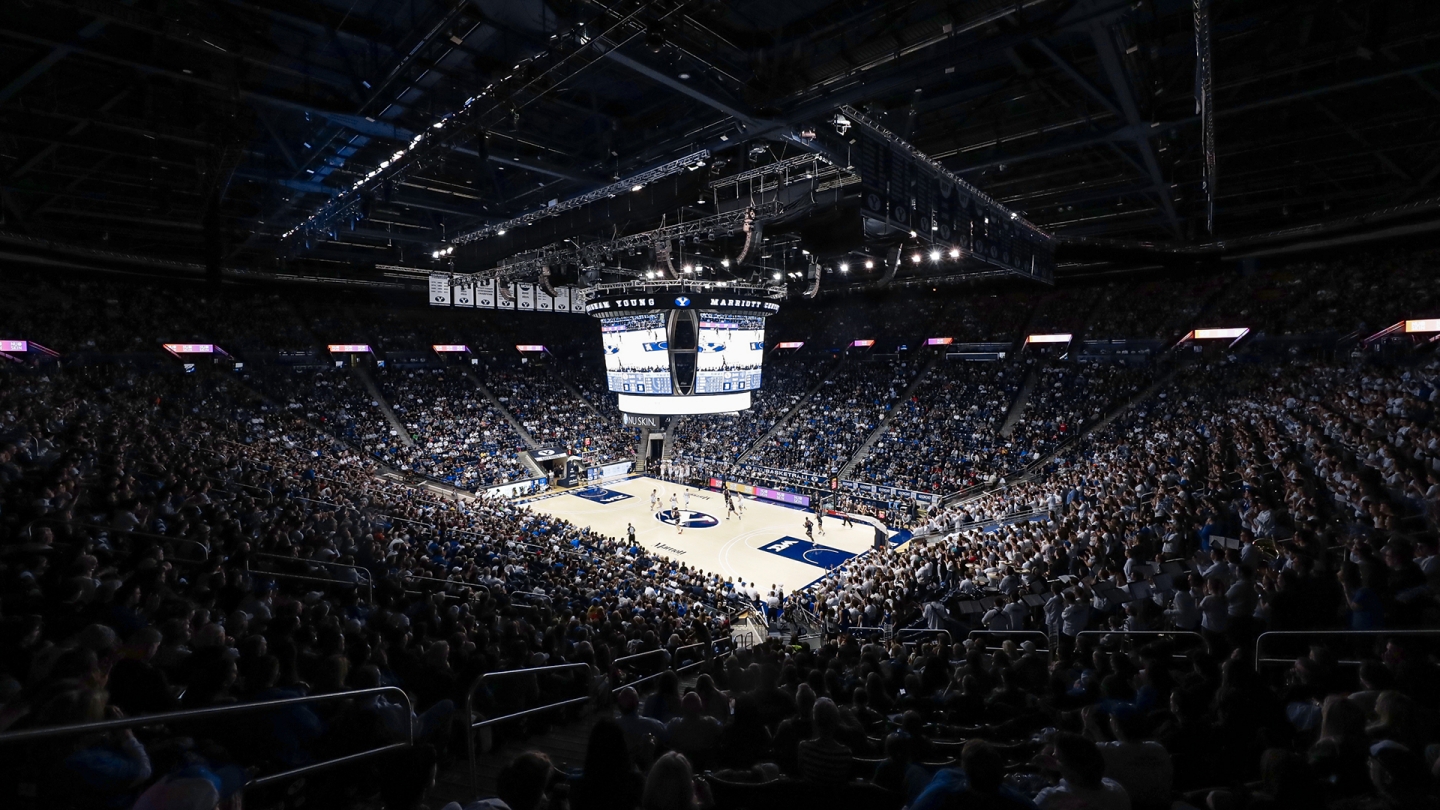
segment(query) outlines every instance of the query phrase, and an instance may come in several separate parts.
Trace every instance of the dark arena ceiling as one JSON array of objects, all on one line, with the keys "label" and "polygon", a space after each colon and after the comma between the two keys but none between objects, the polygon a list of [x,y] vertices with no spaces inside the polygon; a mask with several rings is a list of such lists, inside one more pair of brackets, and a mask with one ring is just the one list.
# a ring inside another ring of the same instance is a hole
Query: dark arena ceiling
[{"label": "dark arena ceiling", "polygon": [[[28,263],[233,277],[286,275],[365,284],[414,284],[429,270],[481,273],[516,255],[567,239],[592,243],[712,215],[722,206],[713,181],[807,155],[821,139],[845,143],[834,116],[842,104],[854,108],[1019,216],[1055,236],[1056,278],[1426,233],[1440,222],[1440,4],[1432,0],[975,0],[968,2],[868,2],[864,0],[666,0],[9,0],[0,39],[0,258]],[[770,230],[764,261],[784,265],[786,251],[835,240],[829,259],[904,242],[906,234],[848,233],[842,188],[833,215]],[[524,227],[471,240],[460,238],[702,151],[710,156],[656,181]],[[1197,4],[1209,15],[1213,151],[1197,103]],[[1214,158],[1214,222],[1206,182],[1207,156]],[[735,240],[734,229],[705,240]]]}]

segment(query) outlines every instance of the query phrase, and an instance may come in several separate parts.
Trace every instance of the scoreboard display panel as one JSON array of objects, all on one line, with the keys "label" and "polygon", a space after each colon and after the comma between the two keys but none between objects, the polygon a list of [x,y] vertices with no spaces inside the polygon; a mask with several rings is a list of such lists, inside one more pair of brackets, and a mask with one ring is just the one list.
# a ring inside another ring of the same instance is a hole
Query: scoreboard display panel
[{"label": "scoreboard display panel", "polygon": [[669,280],[617,283],[589,288],[582,298],[584,310],[600,321],[608,390],[617,395],[621,412],[648,415],[680,415],[735,412],[752,406],[752,393],[760,389],[765,348],[765,318],[776,311],[784,291],[742,282],[700,282]]},{"label": "scoreboard display panel", "polygon": [[726,393],[740,391],[752,391],[760,388],[764,347],[764,319],[758,316],[724,314],[702,310],[699,315],[695,385],[696,394]]},{"label": "scoreboard display panel", "polygon": [[672,391],[672,380],[664,314],[655,313],[601,318],[602,343],[609,391],[617,393],[669,395]]}]

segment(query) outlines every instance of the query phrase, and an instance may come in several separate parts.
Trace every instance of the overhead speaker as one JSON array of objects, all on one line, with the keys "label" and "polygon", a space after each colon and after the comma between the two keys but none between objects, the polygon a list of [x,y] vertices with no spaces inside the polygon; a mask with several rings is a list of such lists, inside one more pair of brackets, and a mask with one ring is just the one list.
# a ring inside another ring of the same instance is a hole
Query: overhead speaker
[{"label": "overhead speaker", "polygon": [[816,297],[820,288],[822,274],[820,265],[812,261],[808,267],[806,274],[810,284],[803,294],[805,298],[812,299]]}]

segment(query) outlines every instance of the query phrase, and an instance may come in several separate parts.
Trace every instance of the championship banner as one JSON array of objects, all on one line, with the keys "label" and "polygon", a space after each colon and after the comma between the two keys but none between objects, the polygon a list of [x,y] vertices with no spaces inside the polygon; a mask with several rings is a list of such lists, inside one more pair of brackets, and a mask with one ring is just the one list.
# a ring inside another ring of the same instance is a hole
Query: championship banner
[{"label": "championship banner", "polygon": [[554,304],[553,308],[555,312],[570,312],[572,308],[571,303],[571,288],[562,286],[555,289]]},{"label": "championship banner", "polygon": [[554,298],[539,287],[535,290],[536,311],[545,312],[553,312]]},{"label": "championship banner", "polygon": [[475,307],[480,308],[493,309],[496,305],[496,279],[491,278],[477,281],[475,288]]},{"label": "championship banner", "polygon": [[429,304],[437,306],[451,306],[451,289],[449,276],[444,274],[429,274]]},{"label": "championship banner", "polygon": [[474,293],[474,285],[473,281],[467,281],[465,282],[456,282],[453,288],[454,294],[453,305],[457,307],[473,308],[475,306]]},{"label": "championship banner", "polygon": [[496,300],[496,305],[498,309],[507,310],[516,310],[515,285],[512,283],[500,285]]},{"label": "championship banner", "polygon": [[535,293],[536,291],[534,283],[519,283],[517,286],[517,309],[521,310],[532,311],[535,309]]}]

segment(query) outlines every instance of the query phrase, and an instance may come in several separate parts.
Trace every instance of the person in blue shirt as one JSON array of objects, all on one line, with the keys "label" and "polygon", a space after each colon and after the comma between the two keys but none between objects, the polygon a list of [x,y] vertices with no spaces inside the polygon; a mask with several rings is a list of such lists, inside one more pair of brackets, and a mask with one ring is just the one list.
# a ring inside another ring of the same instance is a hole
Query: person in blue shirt
[{"label": "person in blue shirt", "polygon": [[999,751],[985,740],[971,740],[964,745],[961,752],[961,768],[946,768],[938,771],[927,786],[909,806],[909,810],[961,810],[1038,810],[1037,805],[1013,787],[1004,783],[1004,761]]},{"label": "person in blue shirt", "polygon": [[1357,564],[1347,561],[1342,568],[1339,577],[1350,613],[1349,617],[1351,630],[1373,630],[1382,629],[1384,625],[1384,605],[1380,596],[1369,581],[1372,577],[1367,575]]}]

